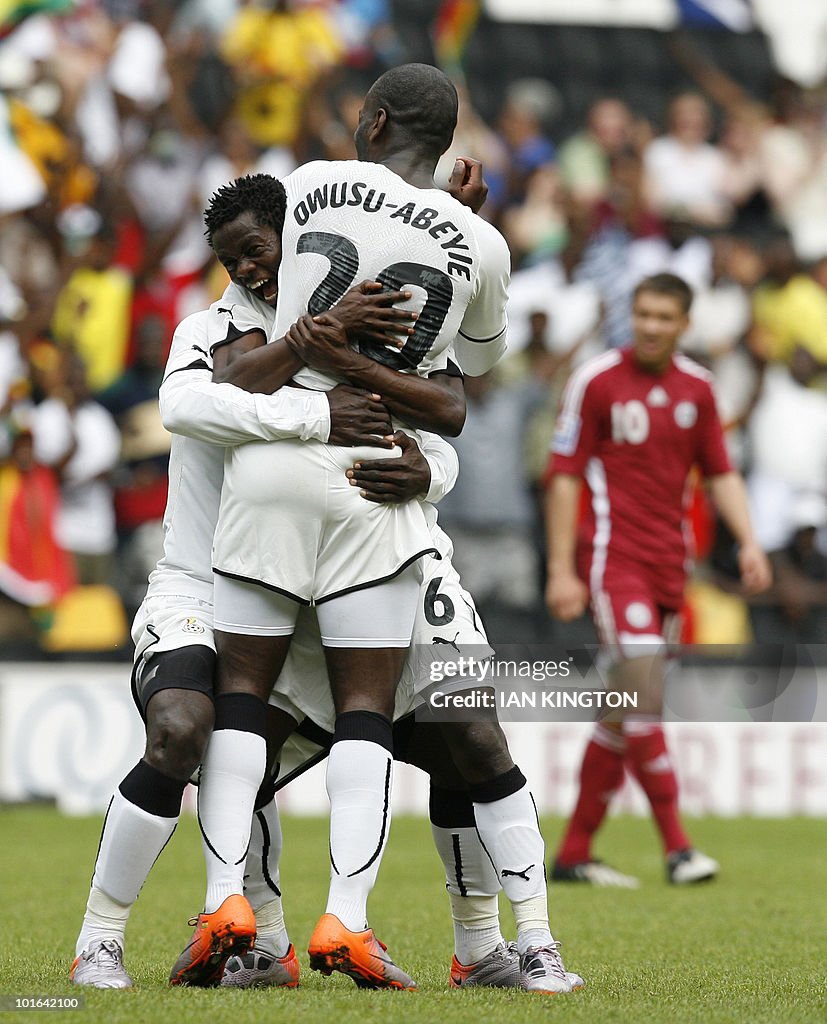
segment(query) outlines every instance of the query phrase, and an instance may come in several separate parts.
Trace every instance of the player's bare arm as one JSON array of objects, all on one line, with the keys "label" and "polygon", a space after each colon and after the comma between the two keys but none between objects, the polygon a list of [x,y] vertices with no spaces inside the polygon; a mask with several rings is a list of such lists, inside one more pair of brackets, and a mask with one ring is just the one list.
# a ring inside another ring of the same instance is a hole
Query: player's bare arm
[{"label": "player's bare arm", "polygon": [[338,305],[336,311],[313,318],[308,315],[300,319],[288,332],[285,339],[292,351],[314,368],[335,374],[379,394],[390,411],[411,426],[429,430],[447,436],[456,436],[461,432],[466,413],[464,389],[461,378],[440,374],[425,378],[391,369],[356,351],[348,343],[348,333],[338,319]]},{"label": "player's bare arm", "polygon": [[[267,346],[264,330],[252,330],[213,350],[213,380],[218,383],[230,383],[252,393],[270,393],[287,383],[305,363],[279,339]],[[339,315],[347,330],[375,340],[391,344],[396,343],[399,335],[408,333],[413,329],[408,326],[416,318],[416,314],[393,305],[411,297],[409,292],[385,291],[376,282],[363,282],[345,295],[337,307]]]},{"label": "player's bare arm", "polygon": [[545,511],[548,557],[548,579],[546,591],[546,603],[552,615],[564,622],[572,621],[584,613],[588,605],[589,596],[587,587],[577,575],[575,561],[577,514],[582,483],[580,478],[570,474],[556,473],[553,477],[546,496]]},{"label": "player's bare arm", "polygon": [[748,594],[757,594],[767,589],[772,581],[772,570],[768,558],[755,539],[752,527],[746,493],[742,478],[734,471],[710,478],[709,484],[710,491],[714,504],[739,546],[738,561],[742,584]]},{"label": "player's bare arm", "polygon": [[228,343],[215,348],[213,352],[213,382],[218,383],[230,383],[250,393],[272,393],[285,385],[304,364],[288,347],[281,338],[268,345],[264,330],[252,330]]}]

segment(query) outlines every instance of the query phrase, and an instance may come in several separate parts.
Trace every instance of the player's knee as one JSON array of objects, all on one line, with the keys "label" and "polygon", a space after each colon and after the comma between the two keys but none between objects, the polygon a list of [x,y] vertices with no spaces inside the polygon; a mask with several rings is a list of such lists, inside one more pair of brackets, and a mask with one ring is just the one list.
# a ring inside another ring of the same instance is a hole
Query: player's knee
[{"label": "player's knee", "polygon": [[409,735],[401,742],[397,739],[394,753],[397,759],[413,765],[429,775],[432,786],[451,791],[467,791],[468,783],[455,764],[449,747],[438,724],[417,722]]},{"label": "player's knee", "polygon": [[446,723],[442,729],[450,749],[452,757],[465,780],[470,783],[485,781],[512,769],[513,763],[504,733],[497,722],[482,722]]},{"label": "player's knee", "polygon": [[146,760],[159,771],[176,778],[188,778],[202,761],[213,723],[212,701],[199,694],[202,700],[176,703],[167,702],[158,704],[148,716]]},{"label": "player's knee", "polygon": [[432,763],[428,770],[430,781],[433,786],[454,791],[463,792],[467,790],[467,781],[452,761],[436,765]]}]

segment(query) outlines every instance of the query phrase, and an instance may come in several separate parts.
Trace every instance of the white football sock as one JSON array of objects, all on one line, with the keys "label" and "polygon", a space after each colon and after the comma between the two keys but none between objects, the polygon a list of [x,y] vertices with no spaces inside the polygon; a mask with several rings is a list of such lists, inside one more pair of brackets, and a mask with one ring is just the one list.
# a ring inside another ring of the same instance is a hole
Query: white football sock
[{"label": "white football sock", "polygon": [[115,939],[123,950],[125,930],[132,904],[126,905],[119,904],[97,888],[92,887],[89,894],[81,930],[76,942],[75,955],[77,956],[104,940]]},{"label": "white football sock", "polygon": [[210,737],[200,776],[198,800],[198,814],[207,871],[207,889],[204,912],[213,913],[229,895],[243,893],[243,876],[255,799],[266,767],[266,744],[264,738],[251,732],[231,729],[218,729]]},{"label": "white football sock", "polygon": [[91,944],[108,938],[117,939],[123,948],[125,926],[131,909],[153,865],[174,831],[179,817],[168,818],[152,814],[137,806],[116,790],[107,811],[83,924],[77,941],[76,956]]},{"label": "white football sock", "polygon": [[520,954],[524,953],[530,948],[535,948],[549,945],[554,941],[550,929],[548,921],[548,912],[547,893],[545,889],[542,893],[522,901],[511,902],[517,929],[517,943]]},{"label": "white football sock", "polygon": [[282,903],[280,899],[276,898],[261,906],[254,907],[256,922],[256,935],[255,950],[278,958],[285,956],[290,946],[290,940],[285,926]]},{"label": "white football sock", "polygon": [[278,957],[285,956],[289,946],[289,939],[284,922],[279,880],[279,863],[283,842],[277,805],[274,798],[261,809],[254,811],[244,879],[244,891],[256,914],[256,949]]},{"label": "white football sock", "polygon": [[500,930],[498,896],[500,887],[496,872],[480,841],[476,828],[470,827],[443,828],[432,824],[431,829],[435,845],[445,868],[447,889],[449,896],[454,926],[455,954],[460,963],[467,966],[476,963],[504,941]]},{"label": "white football sock", "polygon": [[449,893],[454,929],[454,952],[458,961],[466,967],[478,962],[504,942],[500,928],[498,898],[494,896],[460,896]]},{"label": "white football sock", "polygon": [[512,906],[517,926],[517,942],[521,953],[530,946],[544,945],[552,941],[548,924],[546,883],[544,863],[545,853],[544,841],[540,832],[534,802],[526,784],[516,792],[493,802],[474,802],[475,818],[480,837],[496,868],[503,888]]},{"label": "white football sock", "polygon": [[393,769],[392,756],[383,745],[365,740],[341,740],[334,743],[329,754],[326,778],[327,790],[331,805],[330,816],[331,881],[326,912],[337,916],[349,930],[359,931],[367,928],[367,900],[375,882],[389,831],[391,816],[390,797]]}]

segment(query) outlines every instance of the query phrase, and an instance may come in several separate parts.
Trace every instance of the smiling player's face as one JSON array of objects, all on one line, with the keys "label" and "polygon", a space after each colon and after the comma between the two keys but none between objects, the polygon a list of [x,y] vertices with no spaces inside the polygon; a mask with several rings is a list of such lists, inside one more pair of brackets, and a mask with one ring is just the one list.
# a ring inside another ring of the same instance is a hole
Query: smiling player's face
[{"label": "smiling player's face", "polygon": [[278,296],[278,274],[282,253],[280,236],[274,229],[259,224],[252,213],[246,212],[214,231],[212,240],[215,253],[235,284],[247,288],[258,298],[275,308]]}]

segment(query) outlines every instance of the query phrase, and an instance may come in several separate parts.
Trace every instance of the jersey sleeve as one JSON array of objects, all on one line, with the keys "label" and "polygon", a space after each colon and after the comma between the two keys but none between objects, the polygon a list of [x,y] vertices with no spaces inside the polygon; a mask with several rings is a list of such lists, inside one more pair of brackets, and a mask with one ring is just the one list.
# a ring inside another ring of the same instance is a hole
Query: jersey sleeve
[{"label": "jersey sleeve", "polygon": [[477,290],[464,315],[459,332],[453,344],[453,353],[463,372],[471,376],[479,376],[491,369],[506,352],[508,286],[510,278],[510,254],[504,239],[498,232],[484,221],[479,221],[477,240],[480,251],[480,266]]},{"label": "jersey sleeve", "polygon": [[463,373],[461,369],[453,359],[449,356],[446,360],[446,366],[442,368],[431,370],[428,374],[429,378],[434,376],[441,375],[463,379]]},{"label": "jersey sleeve", "polygon": [[727,452],[723,431],[713,391],[710,385],[705,383],[698,408],[698,436],[697,463],[704,477],[709,478],[731,472],[733,468]]},{"label": "jersey sleeve", "polygon": [[265,312],[265,305],[252,297],[243,294],[243,289],[231,283],[220,298],[208,308],[206,349],[211,357],[218,348],[232,343],[239,338],[254,331],[261,332],[265,342],[274,316],[272,311]]},{"label": "jersey sleeve", "polygon": [[186,318],[175,333],[163,383],[159,395],[162,420],[168,431],[218,445],[229,446],[253,440],[274,441],[290,437],[327,441],[330,429],[329,402],[324,394],[295,388],[282,388],[273,395],[250,394],[228,383],[213,384],[211,359],[205,348],[208,331],[208,311]]},{"label": "jersey sleeve", "polygon": [[599,408],[599,398],[597,394],[594,379],[583,381],[576,372],[569,380],[565,390],[552,441],[548,475],[559,473],[582,476],[589,460],[596,452],[599,440],[600,415]]},{"label": "jersey sleeve", "polygon": [[420,430],[419,435],[420,447],[423,455],[428,463],[431,473],[431,482],[426,495],[426,500],[433,503],[438,502],[454,488],[459,472],[459,465],[457,453],[451,445],[437,434]]}]

